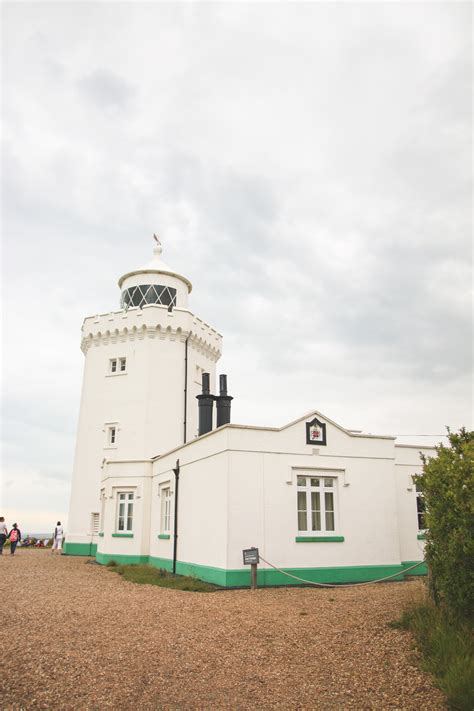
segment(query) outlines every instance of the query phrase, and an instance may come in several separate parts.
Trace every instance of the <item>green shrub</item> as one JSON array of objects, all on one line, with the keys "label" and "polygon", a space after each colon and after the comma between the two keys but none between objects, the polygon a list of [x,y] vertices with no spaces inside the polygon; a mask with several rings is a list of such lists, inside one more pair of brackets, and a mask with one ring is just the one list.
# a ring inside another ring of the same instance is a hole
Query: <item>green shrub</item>
[{"label": "green shrub", "polygon": [[399,627],[411,630],[414,634],[423,657],[422,665],[425,670],[433,674],[439,687],[443,690],[447,697],[450,708],[460,711],[471,711],[474,707],[474,642],[470,625],[451,616],[444,606],[437,607],[431,602],[422,602],[414,605],[405,612],[399,621],[391,624],[392,627]]},{"label": "green shrub", "polygon": [[115,567],[117,566],[117,562],[114,560],[109,560],[106,564],[107,567]]},{"label": "green shrub", "polygon": [[472,619],[474,612],[474,432],[468,432],[463,428],[456,435],[448,430],[449,446],[440,444],[436,449],[438,457],[430,458],[423,457],[423,473],[416,478],[416,482],[424,497],[426,509],[425,522],[427,528],[425,555],[428,566],[430,591],[434,601],[438,604],[444,601],[452,613],[464,619]]}]

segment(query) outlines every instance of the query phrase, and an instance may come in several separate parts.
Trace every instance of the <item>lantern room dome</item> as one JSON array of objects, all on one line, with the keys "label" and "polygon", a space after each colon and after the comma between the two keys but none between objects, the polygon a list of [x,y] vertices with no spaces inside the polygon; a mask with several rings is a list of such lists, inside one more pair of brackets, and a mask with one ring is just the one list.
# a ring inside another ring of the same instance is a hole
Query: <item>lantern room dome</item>
[{"label": "lantern room dome", "polygon": [[174,307],[187,308],[188,302],[188,296],[192,289],[192,285],[190,281],[167,264],[161,259],[162,249],[161,242],[154,235],[156,243],[153,252],[153,257],[150,262],[121,276],[117,283],[121,291],[121,308],[125,309],[137,307],[141,308],[145,305],[156,305],[167,306],[170,310]]}]

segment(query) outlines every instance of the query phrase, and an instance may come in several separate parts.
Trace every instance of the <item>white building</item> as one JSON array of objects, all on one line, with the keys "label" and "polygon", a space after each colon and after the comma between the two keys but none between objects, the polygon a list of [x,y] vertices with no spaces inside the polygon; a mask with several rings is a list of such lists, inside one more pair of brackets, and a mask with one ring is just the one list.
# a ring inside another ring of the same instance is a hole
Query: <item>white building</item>
[{"label": "white building", "polygon": [[[216,399],[222,422],[231,398],[201,395],[201,432],[212,429],[198,437],[198,403],[203,373],[210,373],[211,392],[215,392],[215,365],[221,354],[221,335],[187,309],[191,282],[161,262],[159,245],[151,264],[122,276],[118,283],[122,290],[122,310],[85,319],[82,338],[85,365],[66,554],[95,554],[98,562],[143,562],[227,586],[248,585],[250,569],[242,563],[242,550],[255,545],[266,560],[281,569],[312,581],[347,582],[376,579],[404,571],[423,558],[422,518],[412,476],[421,472],[420,450],[432,457],[434,448],[397,445],[393,437],[366,435],[343,428],[316,410],[280,429],[225,424],[216,428],[209,416]],[[259,566],[259,585],[291,584],[292,580],[263,563]],[[424,572],[422,565],[409,574]]]}]

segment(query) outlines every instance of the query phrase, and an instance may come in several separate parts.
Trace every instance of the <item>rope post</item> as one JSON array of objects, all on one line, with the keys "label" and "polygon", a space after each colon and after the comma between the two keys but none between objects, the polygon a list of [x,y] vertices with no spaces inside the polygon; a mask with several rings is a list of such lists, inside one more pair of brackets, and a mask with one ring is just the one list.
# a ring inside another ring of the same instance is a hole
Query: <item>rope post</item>
[{"label": "rope post", "polygon": [[260,561],[258,548],[252,547],[253,548],[243,550],[243,561],[244,565],[251,565],[251,589],[256,591],[257,587],[257,566]]},{"label": "rope post", "polygon": [[257,589],[257,564],[252,562],[251,567],[251,587],[252,591]]}]

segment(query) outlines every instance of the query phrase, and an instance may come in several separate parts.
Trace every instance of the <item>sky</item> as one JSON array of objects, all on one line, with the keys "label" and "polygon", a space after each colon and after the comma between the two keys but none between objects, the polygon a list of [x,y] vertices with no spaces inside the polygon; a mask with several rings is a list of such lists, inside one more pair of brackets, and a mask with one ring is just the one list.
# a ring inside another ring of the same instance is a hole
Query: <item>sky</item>
[{"label": "sky", "polygon": [[375,434],[404,435],[399,441],[428,444],[441,441],[446,428],[472,427],[471,221],[472,217],[471,4],[454,2],[223,3],[3,2],[2,177],[2,471],[0,483],[0,511],[26,531],[50,531],[59,518],[66,526],[84,359],[79,345],[83,317],[119,309],[118,276],[150,260],[153,231],[163,239],[163,260],[193,281],[190,308],[225,336],[218,371],[228,374],[235,423],[280,426],[315,409],[345,427]]}]

